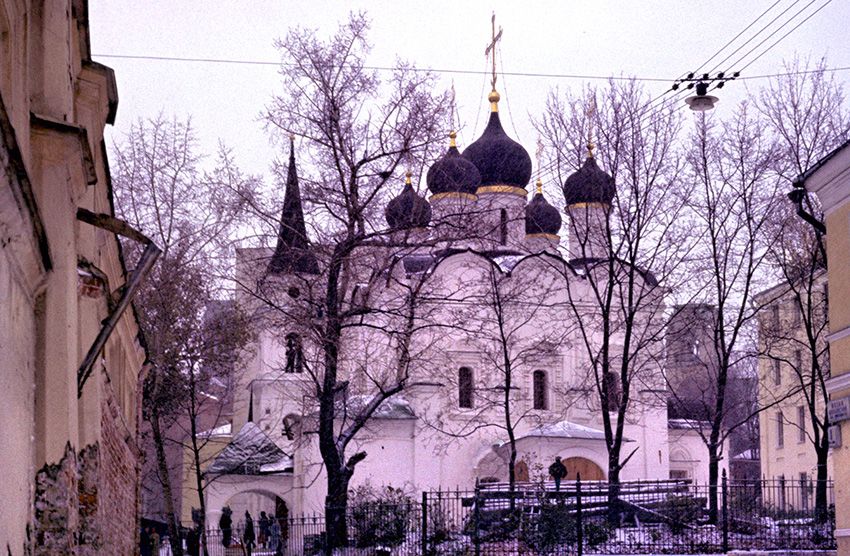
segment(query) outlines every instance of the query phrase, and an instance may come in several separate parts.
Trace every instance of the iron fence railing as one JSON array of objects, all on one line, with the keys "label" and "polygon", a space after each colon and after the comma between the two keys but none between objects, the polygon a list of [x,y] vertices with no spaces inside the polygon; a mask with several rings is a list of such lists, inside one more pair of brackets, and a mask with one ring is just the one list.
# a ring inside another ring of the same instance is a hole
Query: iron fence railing
[{"label": "iron fence railing", "polygon": [[[480,484],[473,490],[429,491],[403,504],[351,503],[347,510],[348,544],[333,551],[338,555],[396,555],[401,556],[559,554],[689,554],[722,553],[731,550],[835,550],[833,488],[831,481],[819,486],[813,482],[759,481],[734,483],[724,480],[714,489],[682,480],[627,482],[616,485],[595,481],[564,483],[557,491],[552,483],[518,483],[513,490],[503,483]],[[254,546],[252,555],[317,555],[326,553],[324,519],[318,515],[281,520],[279,534],[270,536],[264,546]],[[224,533],[219,530],[207,531],[208,556],[242,556],[249,553],[242,545],[242,529],[238,524],[231,533],[231,546],[223,547]],[[717,503],[712,512],[711,498],[716,494]]]}]

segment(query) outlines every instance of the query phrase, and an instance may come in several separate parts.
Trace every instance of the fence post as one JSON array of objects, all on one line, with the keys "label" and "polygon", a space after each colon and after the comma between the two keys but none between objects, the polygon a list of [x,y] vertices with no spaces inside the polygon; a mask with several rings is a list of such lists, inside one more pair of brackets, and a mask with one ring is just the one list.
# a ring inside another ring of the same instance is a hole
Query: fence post
[{"label": "fence post", "polygon": [[728,484],[726,470],[724,469],[722,473],[722,479],[721,483],[722,491],[722,524],[723,542],[722,549],[724,553],[728,553],[729,549],[729,535],[728,512]]},{"label": "fence post", "polygon": [[475,556],[480,556],[481,552],[480,551],[480,485],[478,479],[476,479],[474,505],[474,538]]},{"label": "fence post", "polygon": [[580,473],[577,473],[576,480],[576,506],[577,546],[577,552],[578,556],[582,556],[583,552],[583,533],[582,510],[581,488]]},{"label": "fence post", "polygon": [[428,510],[427,491],[422,491],[422,506],[421,513],[422,517],[421,534],[422,556],[427,556],[428,542],[427,526],[428,514]]}]

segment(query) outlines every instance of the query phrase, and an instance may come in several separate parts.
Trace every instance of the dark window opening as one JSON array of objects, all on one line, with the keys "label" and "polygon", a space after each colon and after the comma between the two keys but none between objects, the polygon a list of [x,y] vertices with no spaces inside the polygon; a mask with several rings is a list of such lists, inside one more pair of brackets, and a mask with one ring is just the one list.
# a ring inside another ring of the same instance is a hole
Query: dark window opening
[{"label": "dark window opening", "polygon": [[460,367],[458,375],[458,394],[459,398],[458,403],[459,407],[464,408],[473,408],[473,380],[472,369],[467,367]]},{"label": "dark window opening", "polygon": [[294,333],[291,333],[286,335],[286,356],[285,373],[299,373],[303,372],[303,352],[301,339],[299,335]]},{"label": "dark window opening", "polygon": [[533,408],[537,410],[544,410],[548,409],[546,372],[538,370],[533,372]]}]

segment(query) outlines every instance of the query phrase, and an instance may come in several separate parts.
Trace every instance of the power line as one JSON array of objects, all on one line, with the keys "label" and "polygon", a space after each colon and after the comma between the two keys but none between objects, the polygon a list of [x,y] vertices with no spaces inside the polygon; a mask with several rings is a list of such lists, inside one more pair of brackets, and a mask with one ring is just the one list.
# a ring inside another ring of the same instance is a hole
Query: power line
[{"label": "power line", "polygon": [[[96,58],[103,58],[160,61],[186,62],[197,63],[215,63],[245,65],[272,66],[278,67],[282,66],[293,67],[293,65],[270,61],[184,57],[113,54],[92,54]],[[503,75],[536,78],[617,81],[670,82],[670,78],[612,76],[531,72],[503,72]],[[406,68],[410,71],[468,75],[489,75],[489,71],[463,70],[459,69],[437,68],[430,69],[422,68]],[[736,79],[760,79],[808,73],[820,70],[809,70],[811,71],[788,72],[742,77]],[[393,71],[397,68],[386,66],[364,66],[365,70],[384,71]],[[827,72],[838,72],[850,70],[850,66],[826,68]]]}]

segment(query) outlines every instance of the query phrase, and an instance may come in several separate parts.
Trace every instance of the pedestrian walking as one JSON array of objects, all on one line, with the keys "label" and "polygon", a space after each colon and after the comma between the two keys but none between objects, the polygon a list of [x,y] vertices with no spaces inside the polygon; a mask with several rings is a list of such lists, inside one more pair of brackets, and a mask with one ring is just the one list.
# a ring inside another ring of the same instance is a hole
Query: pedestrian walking
[{"label": "pedestrian walking", "polygon": [[196,526],[188,530],[186,537],[186,542],[187,552],[188,556],[200,556],[200,529]]},{"label": "pedestrian walking", "polygon": [[248,510],[245,511],[245,526],[242,539],[245,552],[247,556],[252,556],[252,551],[255,546],[256,539],[253,519]]},{"label": "pedestrian walking", "polygon": [[273,553],[277,556],[282,553],[281,532],[281,527],[279,522],[277,519],[273,519],[270,529],[270,544],[269,548],[275,552]]},{"label": "pedestrian walking", "polygon": [[219,527],[222,533],[222,543],[225,548],[230,547],[232,536],[232,511],[229,506],[224,506],[222,509],[222,515],[219,521]]},{"label": "pedestrian walking", "polygon": [[160,550],[161,540],[160,536],[154,527],[150,536],[150,543],[151,549],[153,556],[159,556]]},{"label": "pedestrian walking", "polygon": [[562,479],[566,477],[567,473],[567,469],[565,465],[561,462],[560,456],[556,456],[554,462],[550,465],[548,470],[550,475],[552,476],[555,482],[556,492],[560,491],[560,486]]},{"label": "pedestrian walking", "polygon": [[268,541],[270,533],[270,529],[271,521],[267,515],[265,511],[261,511],[259,522],[258,520],[259,530],[258,543],[262,548],[266,548]]},{"label": "pedestrian walking", "polygon": [[145,527],[141,529],[140,542],[140,552],[141,556],[152,556],[152,552],[150,532],[151,531],[149,527]]}]

